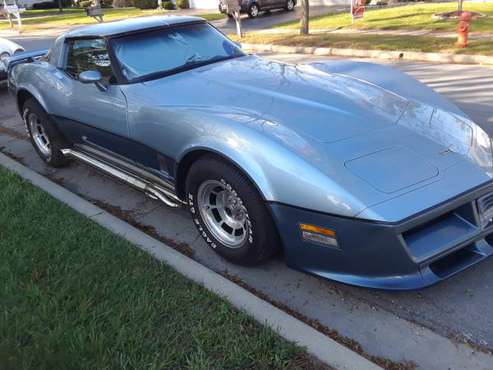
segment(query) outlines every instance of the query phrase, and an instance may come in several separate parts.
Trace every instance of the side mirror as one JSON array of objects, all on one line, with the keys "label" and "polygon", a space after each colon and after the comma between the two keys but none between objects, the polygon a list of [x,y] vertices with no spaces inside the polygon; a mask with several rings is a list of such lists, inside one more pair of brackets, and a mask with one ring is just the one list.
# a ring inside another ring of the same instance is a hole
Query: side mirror
[{"label": "side mirror", "polygon": [[100,72],[98,71],[84,71],[79,74],[79,81],[86,84],[97,83],[102,81],[102,76]]},{"label": "side mirror", "polygon": [[81,83],[88,84],[95,84],[99,90],[104,91],[108,90],[107,89],[107,88],[103,82],[103,78],[101,73],[98,71],[93,70],[89,71],[85,71],[80,73],[79,76],[79,80]]}]

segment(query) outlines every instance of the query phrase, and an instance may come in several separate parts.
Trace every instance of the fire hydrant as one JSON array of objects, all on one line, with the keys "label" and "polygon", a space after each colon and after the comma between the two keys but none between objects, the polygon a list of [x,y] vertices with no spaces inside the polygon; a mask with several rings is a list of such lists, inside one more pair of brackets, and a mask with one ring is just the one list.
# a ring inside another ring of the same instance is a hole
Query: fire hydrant
[{"label": "fire hydrant", "polygon": [[462,47],[466,47],[468,42],[468,39],[470,23],[472,19],[472,14],[469,12],[461,12],[459,19],[459,24],[457,30],[458,37],[457,42],[457,46]]}]

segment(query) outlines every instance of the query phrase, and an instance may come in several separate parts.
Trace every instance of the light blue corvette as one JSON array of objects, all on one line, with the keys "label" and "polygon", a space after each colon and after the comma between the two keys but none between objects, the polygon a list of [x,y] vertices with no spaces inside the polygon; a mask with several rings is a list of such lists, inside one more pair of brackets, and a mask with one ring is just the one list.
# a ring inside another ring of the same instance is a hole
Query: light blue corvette
[{"label": "light blue corvette", "polygon": [[344,61],[298,65],[274,62],[243,53],[240,48],[199,17],[153,17],[83,27],[62,35],[49,52],[24,53],[9,60],[9,84],[37,152],[49,165],[62,166],[75,157],[129,184],[172,207],[186,205],[206,242],[225,259],[239,264],[258,264],[282,249],[288,265],[313,274],[351,284],[386,289],[414,289],[433,284],[485,259],[493,253],[493,159],[490,138],[458,108],[414,79],[391,68],[372,64]]}]

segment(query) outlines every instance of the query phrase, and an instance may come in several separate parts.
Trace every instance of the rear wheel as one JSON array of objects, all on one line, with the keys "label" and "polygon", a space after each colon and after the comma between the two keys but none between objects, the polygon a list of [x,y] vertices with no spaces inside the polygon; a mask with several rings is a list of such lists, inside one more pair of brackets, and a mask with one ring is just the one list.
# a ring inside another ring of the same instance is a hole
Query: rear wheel
[{"label": "rear wheel", "polygon": [[23,118],[27,128],[32,143],[39,156],[49,165],[55,167],[61,167],[69,163],[71,161],[61,153],[61,149],[68,147],[67,143],[59,133],[44,110],[36,100],[32,99],[28,99],[23,106]]},{"label": "rear wheel", "polygon": [[250,18],[254,18],[258,16],[260,12],[260,9],[257,3],[252,3],[248,9],[248,14]]},{"label": "rear wheel", "polygon": [[251,183],[237,168],[214,156],[206,156],[196,162],[191,166],[187,179],[187,199],[193,220],[198,230],[206,242],[220,255],[231,262],[244,265],[254,265],[263,262],[278,251],[280,243],[276,228],[262,198]]},{"label": "rear wheel", "polygon": [[294,10],[295,5],[295,1],[293,0],[287,0],[286,7],[284,8],[288,11],[290,11]]}]

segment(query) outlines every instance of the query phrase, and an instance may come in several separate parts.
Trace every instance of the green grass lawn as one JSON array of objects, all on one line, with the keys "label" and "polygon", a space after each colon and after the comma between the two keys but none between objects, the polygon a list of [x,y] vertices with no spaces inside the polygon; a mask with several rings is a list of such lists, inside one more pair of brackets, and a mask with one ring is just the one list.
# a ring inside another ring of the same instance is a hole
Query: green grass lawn
[{"label": "green grass lawn", "polygon": [[268,328],[263,327],[216,296],[188,280],[127,242],[70,209],[11,173],[0,168],[0,304],[0,370],[39,369],[270,369],[325,368],[313,363],[301,349],[283,340]]},{"label": "green grass lawn", "polygon": [[[47,10],[28,10],[22,14],[23,29],[29,31],[64,26],[70,26],[97,23],[93,18],[86,16],[85,9],[65,9],[60,13],[56,10],[51,9]],[[173,11],[159,10],[144,10],[136,8],[125,8],[111,9],[104,9],[104,21],[112,21],[134,17],[155,15],[162,14],[173,14]],[[218,12],[217,13],[201,14],[199,16],[211,21],[226,17]],[[10,27],[8,22],[2,18],[0,25],[0,29],[7,29]]]},{"label": "green grass lawn", "polygon": [[470,41],[467,48],[456,48],[454,45],[455,39],[424,36],[394,36],[372,35],[344,34],[324,33],[305,36],[289,34],[278,34],[250,33],[240,40],[234,35],[229,35],[232,39],[245,43],[260,44],[264,43],[293,46],[318,47],[346,48],[393,51],[393,50],[406,51],[439,52],[462,54],[470,54],[493,55],[493,41],[484,41],[474,40]]},{"label": "green grass lawn", "polygon": [[[313,17],[310,21],[310,27],[314,29],[331,29],[340,27],[344,28],[379,29],[394,30],[403,29],[412,30],[421,29],[447,31],[455,31],[457,24],[457,20],[441,21],[432,19],[433,13],[457,10],[457,2],[452,2],[448,3],[432,3],[411,5],[388,8],[376,9],[368,9],[365,13],[363,20],[356,21],[354,25],[351,24],[351,17],[349,12]],[[493,32],[493,3],[476,3],[464,1],[464,10],[481,12],[487,15],[487,17],[479,18],[473,21],[471,28],[472,31]],[[299,22],[291,22],[278,25],[279,28],[295,28],[299,27]]]}]

